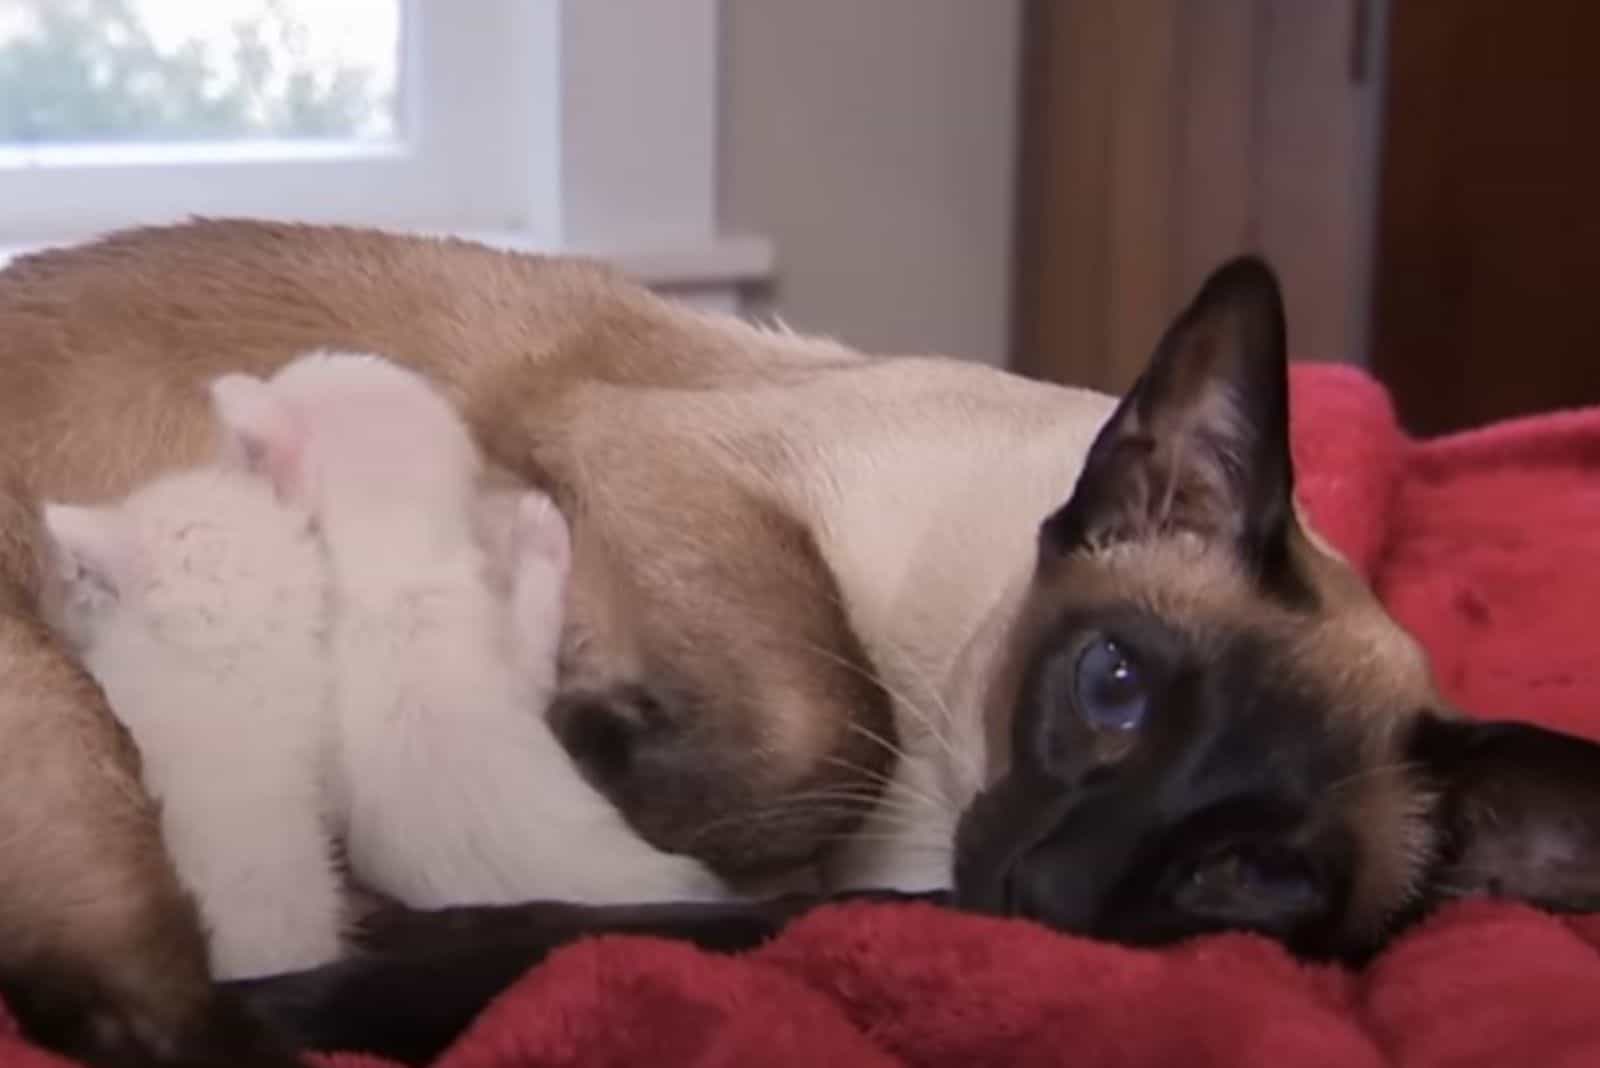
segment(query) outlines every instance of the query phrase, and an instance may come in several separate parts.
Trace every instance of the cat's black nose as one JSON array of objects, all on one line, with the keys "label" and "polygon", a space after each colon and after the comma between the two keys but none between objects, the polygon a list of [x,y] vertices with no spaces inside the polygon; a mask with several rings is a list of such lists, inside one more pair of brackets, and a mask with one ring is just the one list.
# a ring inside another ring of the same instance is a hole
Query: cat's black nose
[{"label": "cat's black nose", "polygon": [[958,907],[1037,920],[1062,930],[1092,934],[1112,882],[1107,875],[1126,869],[1141,834],[1139,817],[1131,808],[1119,808],[1114,799],[1068,798],[1023,777],[1008,776],[975,800],[964,815],[956,832],[955,899]]},{"label": "cat's black nose", "polygon": [[1061,930],[1132,944],[1158,944],[1208,932],[1234,930],[1256,931],[1312,953],[1341,909],[1344,866],[1337,841],[1304,839],[1296,817],[1279,806],[1248,796],[1203,799],[1175,810],[1136,790],[1111,790],[1040,809],[1022,788],[1001,786],[973,803],[957,835],[956,902],[962,908],[1032,919]]}]

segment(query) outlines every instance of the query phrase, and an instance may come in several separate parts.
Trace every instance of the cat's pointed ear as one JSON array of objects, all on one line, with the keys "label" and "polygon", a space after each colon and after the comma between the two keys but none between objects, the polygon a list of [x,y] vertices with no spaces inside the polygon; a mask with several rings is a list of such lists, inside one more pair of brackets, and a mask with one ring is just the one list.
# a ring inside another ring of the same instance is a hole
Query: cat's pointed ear
[{"label": "cat's pointed ear", "polygon": [[47,597],[71,620],[78,620],[118,598],[129,566],[130,547],[120,513],[111,509],[48,502],[43,506],[41,519],[46,541],[47,577]]},{"label": "cat's pointed ear", "polygon": [[1430,900],[1480,894],[1519,899],[1549,909],[1572,911],[1600,910],[1600,743],[1525,723],[1448,719],[1427,713],[1414,727],[1408,756],[1427,777],[1436,797],[1431,811],[1436,840],[1434,868],[1423,891]]},{"label": "cat's pointed ear", "polygon": [[1182,532],[1227,544],[1253,569],[1271,565],[1283,550],[1282,538],[1293,517],[1293,479],[1289,445],[1287,363],[1284,310],[1279,286],[1271,269],[1259,259],[1245,256],[1225,264],[1208,278],[1191,304],[1166,331],[1144,373],[1098,434],[1070,500],[1045,523],[1043,543],[1060,551]]},{"label": "cat's pointed ear", "polygon": [[218,377],[210,382],[209,391],[219,433],[219,450],[223,464],[268,478],[281,500],[298,500],[303,495],[305,436],[300,422],[290,408],[264,380],[246,374],[234,373]]}]

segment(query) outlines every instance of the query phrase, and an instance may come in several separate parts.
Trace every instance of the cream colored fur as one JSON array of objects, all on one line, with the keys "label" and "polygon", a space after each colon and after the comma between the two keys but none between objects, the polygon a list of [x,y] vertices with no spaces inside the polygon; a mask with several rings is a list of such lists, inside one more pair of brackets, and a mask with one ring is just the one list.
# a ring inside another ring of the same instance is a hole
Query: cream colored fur
[{"label": "cream colored fur", "polygon": [[164,836],[184,882],[196,895],[208,930],[212,968],[219,977],[253,976],[312,967],[335,959],[341,951],[342,885],[333,863],[326,797],[328,743],[325,592],[320,554],[306,513],[282,507],[266,482],[238,472],[213,467],[164,476],[110,508],[53,504],[44,511],[59,588],[57,625],[69,636],[141,750],[145,784],[160,805]]},{"label": "cream colored fur", "polygon": [[823,878],[831,888],[889,887],[913,890],[949,887],[955,825],[961,811],[989,778],[983,687],[1007,625],[1029,585],[1038,520],[1065,499],[1100,422],[1115,402],[1101,395],[1042,387],[950,361],[883,364],[868,387],[853,396],[818,397],[809,420],[794,423],[791,433],[808,441],[814,465],[794,473],[785,491],[795,509],[816,527],[824,557],[838,578],[850,619],[892,697],[900,751],[884,798],[851,842],[828,859]]},{"label": "cream colored fur", "polygon": [[570,554],[566,521],[541,493],[522,493],[509,533],[510,596],[490,588],[490,564],[475,523],[481,464],[461,418],[421,377],[374,356],[314,353],[290,364],[268,381],[235,374],[218,379],[212,390],[229,422],[244,428],[245,449],[290,498],[310,509],[327,551],[332,591],[333,706],[338,729],[337,792],[350,865],[358,881],[417,908],[555,898],[607,902],[720,897],[721,886],[696,862],[650,848],[576,771],[542,718],[554,688],[564,589]]}]

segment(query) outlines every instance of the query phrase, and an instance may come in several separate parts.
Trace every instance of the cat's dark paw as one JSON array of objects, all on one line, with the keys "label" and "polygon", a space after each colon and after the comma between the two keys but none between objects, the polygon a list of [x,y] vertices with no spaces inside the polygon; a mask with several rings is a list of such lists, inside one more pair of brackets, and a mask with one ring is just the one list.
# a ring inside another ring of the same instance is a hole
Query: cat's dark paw
[{"label": "cat's dark paw", "polygon": [[0,990],[29,1040],[81,1064],[98,1068],[207,1068],[223,1064],[240,1068],[297,1068],[301,1064],[289,1036],[278,1031],[269,1020],[248,1008],[229,991],[218,990],[186,1011],[161,1013],[139,1010],[107,995],[92,982],[81,978],[70,980],[48,974],[0,979]]}]

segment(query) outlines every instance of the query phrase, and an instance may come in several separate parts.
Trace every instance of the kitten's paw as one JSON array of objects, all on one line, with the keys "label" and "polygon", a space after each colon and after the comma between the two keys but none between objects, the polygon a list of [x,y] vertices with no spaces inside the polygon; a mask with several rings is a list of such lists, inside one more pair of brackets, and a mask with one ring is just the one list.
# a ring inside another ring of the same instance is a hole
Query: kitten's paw
[{"label": "kitten's paw", "polygon": [[530,491],[521,495],[518,505],[514,533],[517,557],[523,565],[538,563],[564,577],[569,569],[571,557],[571,536],[567,521],[550,497],[540,491]]}]

